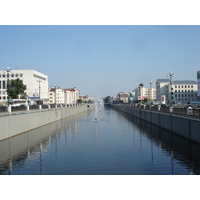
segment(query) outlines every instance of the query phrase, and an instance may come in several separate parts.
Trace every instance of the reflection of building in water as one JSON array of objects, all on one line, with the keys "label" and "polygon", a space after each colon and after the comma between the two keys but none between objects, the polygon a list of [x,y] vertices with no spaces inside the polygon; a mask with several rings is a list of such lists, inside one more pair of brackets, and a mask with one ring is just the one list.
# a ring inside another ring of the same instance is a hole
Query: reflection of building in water
[{"label": "reflection of building in water", "polygon": [[[176,169],[174,165],[178,162],[187,167],[188,171],[188,174],[196,174],[200,175],[200,168],[197,166],[200,166],[200,158],[199,154],[200,150],[200,145],[196,143],[190,141],[182,137],[172,133],[146,122],[128,115],[129,114],[122,114],[127,118],[125,119],[129,120],[139,126],[140,126],[141,134],[145,135],[147,137],[151,140],[151,144],[153,144],[164,151],[165,152],[170,156],[171,168],[171,174],[176,174],[174,170]],[[155,157],[153,154],[153,150],[152,152],[152,162],[154,162]]]},{"label": "reflection of building in water", "polygon": [[56,128],[59,128],[55,125],[60,123],[61,122],[56,122],[51,124],[25,133],[0,142],[0,174],[5,173],[7,170],[9,175],[12,172],[13,166],[18,164],[23,165],[24,161],[28,158],[32,160],[37,160],[42,156],[40,155],[46,152],[51,141],[53,137],[55,137],[57,132]]}]

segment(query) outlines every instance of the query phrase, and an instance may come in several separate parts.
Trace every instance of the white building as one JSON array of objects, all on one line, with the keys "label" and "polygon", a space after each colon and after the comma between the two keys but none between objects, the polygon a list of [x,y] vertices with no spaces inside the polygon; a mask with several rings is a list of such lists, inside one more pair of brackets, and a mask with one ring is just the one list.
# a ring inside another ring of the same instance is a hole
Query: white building
[{"label": "white building", "polygon": [[58,87],[54,88],[50,88],[48,94],[49,92],[49,104],[64,104],[64,93],[62,89],[59,88],[61,87]]},{"label": "white building", "polygon": [[[188,80],[172,81],[171,85],[170,86],[170,81],[167,79],[159,79],[156,81],[157,95],[157,101],[162,101],[162,99],[161,99],[163,95],[166,96],[166,103],[168,103],[171,101],[176,104],[178,103],[183,104],[190,103],[197,100],[197,83],[196,81]],[[170,88],[171,86],[171,90]]]},{"label": "white building", "polygon": [[60,87],[56,88],[50,88],[49,91],[49,104],[76,104],[78,99],[80,98],[79,95],[80,97],[80,93],[79,91],[76,87],[68,89],[60,89]]},{"label": "white building", "polygon": [[25,92],[28,96],[28,98],[31,102],[32,104],[39,100],[39,99],[44,102],[48,101],[48,76],[41,73],[37,71],[33,70],[7,70],[7,72],[3,70],[0,70],[0,101],[2,102],[6,102],[7,98],[6,86],[8,81],[9,80],[16,79],[18,78],[22,80],[24,85],[26,85],[27,88]]},{"label": "white building", "polygon": [[146,98],[150,99],[148,100],[152,100],[156,99],[156,88],[145,88],[145,87],[142,83],[138,86],[139,87],[135,89],[135,99],[138,100],[144,100]]},{"label": "white building", "polygon": [[168,91],[169,79],[157,79],[156,84],[156,100],[158,101],[162,101],[162,96],[165,96],[167,100],[168,98]]}]

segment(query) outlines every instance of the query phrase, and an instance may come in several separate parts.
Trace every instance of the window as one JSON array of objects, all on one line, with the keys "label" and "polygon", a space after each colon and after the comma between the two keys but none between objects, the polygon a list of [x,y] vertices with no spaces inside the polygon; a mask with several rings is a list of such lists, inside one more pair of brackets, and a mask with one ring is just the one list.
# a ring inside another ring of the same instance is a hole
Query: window
[{"label": "window", "polygon": [[175,93],[177,93],[177,90],[175,90]]},{"label": "window", "polygon": [[18,77],[20,75],[17,74],[14,76]]},{"label": "window", "polygon": [[5,89],[5,81],[3,81],[3,89]]},{"label": "window", "polygon": [[185,97],[187,97],[187,94],[185,94]]},{"label": "window", "polygon": [[190,85],[188,85],[188,88],[190,88]]},{"label": "window", "polygon": [[177,87],[180,88],[180,85]]},{"label": "window", "polygon": [[193,85],[191,85],[191,88],[193,88]]},{"label": "window", "polygon": [[14,77],[14,74],[11,74],[11,77]]},{"label": "window", "polygon": [[183,88],[183,85],[180,87]]},{"label": "window", "polygon": [[23,77],[23,74],[21,72],[20,77]]},{"label": "window", "polygon": [[185,85],[185,88],[187,88],[187,85]]},{"label": "window", "polygon": [[177,86],[174,87],[177,88]]},{"label": "window", "polygon": [[180,93],[180,90],[177,91]]},{"label": "window", "polygon": [[187,92],[187,90],[184,91]]},{"label": "window", "polygon": [[190,92],[190,90],[187,91]]}]

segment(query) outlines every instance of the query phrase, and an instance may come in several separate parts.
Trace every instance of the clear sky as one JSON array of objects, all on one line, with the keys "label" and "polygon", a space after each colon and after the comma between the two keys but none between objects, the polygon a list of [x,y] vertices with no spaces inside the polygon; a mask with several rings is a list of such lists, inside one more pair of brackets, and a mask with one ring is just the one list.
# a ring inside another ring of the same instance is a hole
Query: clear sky
[{"label": "clear sky", "polygon": [[129,26],[123,25],[90,25],[80,26],[76,25],[26,26],[6,26],[2,25],[0,28],[0,68],[2,70],[9,66],[12,69],[34,69],[49,76],[49,87],[53,87],[55,84],[63,88],[77,87],[83,95],[96,96],[112,96],[122,91],[127,92],[133,90],[141,83],[149,87],[148,81],[152,81],[155,83],[157,78],[167,78],[166,75],[169,71],[175,72],[174,80],[196,80],[196,74],[200,67],[200,26],[180,26],[130,25]]}]

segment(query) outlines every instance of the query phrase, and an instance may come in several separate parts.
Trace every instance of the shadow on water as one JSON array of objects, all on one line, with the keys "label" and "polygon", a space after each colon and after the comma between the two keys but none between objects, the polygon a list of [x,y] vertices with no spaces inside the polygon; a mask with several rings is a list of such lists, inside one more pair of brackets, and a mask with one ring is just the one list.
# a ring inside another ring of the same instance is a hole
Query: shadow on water
[{"label": "shadow on water", "polygon": [[[199,175],[200,173],[200,144],[190,141],[178,135],[163,129],[144,121],[129,115],[125,113],[119,113],[121,114],[128,120],[132,123],[133,123],[141,130],[141,134],[145,135],[147,137],[151,140],[164,151],[165,151],[170,155],[171,155],[172,159],[179,161],[182,165],[186,165],[190,172]],[[173,170],[172,173],[173,175]]]}]

